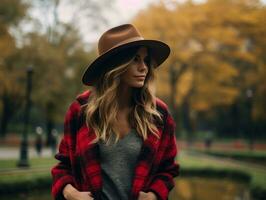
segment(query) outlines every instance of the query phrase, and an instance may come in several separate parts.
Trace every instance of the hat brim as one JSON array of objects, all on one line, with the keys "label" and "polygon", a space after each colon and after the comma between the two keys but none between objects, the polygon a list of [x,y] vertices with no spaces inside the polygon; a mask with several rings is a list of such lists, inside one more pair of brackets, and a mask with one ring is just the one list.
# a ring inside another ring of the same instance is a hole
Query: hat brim
[{"label": "hat brim", "polygon": [[121,52],[125,52],[125,50],[131,49],[135,47],[144,46],[148,48],[151,55],[157,64],[156,67],[160,66],[168,57],[170,53],[170,47],[166,44],[160,41],[156,40],[147,40],[143,39],[145,40],[139,40],[127,43],[113,48],[103,54],[95,59],[92,63],[87,66],[85,71],[83,74],[82,80],[83,84],[90,86],[94,84],[95,82],[99,77],[105,70],[110,69],[111,66],[108,66],[108,61],[120,56],[121,59]]}]

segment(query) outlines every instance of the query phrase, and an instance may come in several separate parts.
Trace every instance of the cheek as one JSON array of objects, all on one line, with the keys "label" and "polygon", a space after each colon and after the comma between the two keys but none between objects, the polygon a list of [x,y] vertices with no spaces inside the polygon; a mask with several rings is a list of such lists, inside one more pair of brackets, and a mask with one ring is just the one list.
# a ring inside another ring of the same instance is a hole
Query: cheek
[{"label": "cheek", "polygon": [[127,70],[123,75],[124,76],[122,76],[124,80],[125,80],[129,79],[133,77],[135,73],[134,70],[134,66],[130,66]]},{"label": "cheek", "polygon": [[121,77],[121,81],[124,83],[125,83],[129,82],[130,78],[130,74],[127,70]]}]

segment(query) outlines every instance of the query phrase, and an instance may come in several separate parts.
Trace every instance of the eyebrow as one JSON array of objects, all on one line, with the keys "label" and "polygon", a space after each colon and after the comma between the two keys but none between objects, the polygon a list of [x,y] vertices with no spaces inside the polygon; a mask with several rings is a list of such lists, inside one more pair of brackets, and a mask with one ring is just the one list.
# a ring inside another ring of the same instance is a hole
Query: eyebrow
[{"label": "eyebrow", "polygon": [[[150,56],[148,55],[143,58],[145,59],[150,58]],[[135,56],[140,58],[140,55],[139,54],[135,54],[137,55]]]}]

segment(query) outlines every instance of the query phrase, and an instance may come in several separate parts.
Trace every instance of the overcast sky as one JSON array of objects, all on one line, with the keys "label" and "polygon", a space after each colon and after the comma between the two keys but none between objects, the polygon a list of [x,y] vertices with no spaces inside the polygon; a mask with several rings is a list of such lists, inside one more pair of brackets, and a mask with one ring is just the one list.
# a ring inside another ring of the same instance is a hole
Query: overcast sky
[{"label": "overcast sky", "polygon": [[[116,9],[116,12],[110,11],[111,12],[108,11],[112,9],[106,8],[106,11],[109,19],[109,24],[100,28],[98,31],[92,30],[94,31],[87,31],[89,30],[85,27],[88,27],[88,21],[82,23],[77,26],[80,27],[80,32],[81,32],[86,43],[95,43],[103,32],[108,29],[110,28],[121,24],[130,22],[130,19],[140,11],[143,9],[147,8],[148,5],[152,3],[157,3],[161,0],[113,0],[114,4],[114,8]],[[73,16],[74,15],[72,7],[61,6],[58,13],[59,15],[59,19],[63,21],[68,22]],[[175,1],[182,2],[186,0],[167,0],[170,1]],[[193,0],[196,2],[204,2],[204,0]],[[48,17],[47,17],[42,20],[49,20]],[[266,3],[266,0],[261,0],[265,3]]]},{"label": "overcast sky", "polygon": [[[116,0],[114,5],[112,6],[114,7],[116,11],[107,8],[105,11],[106,16],[108,16],[109,25],[103,26],[100,30],[96,31],[96,30],[92,32],[87,30],[85,27],[88,27],[83,23],[88,23],[87,21],[83,22],[78,26],[81,27],[81,32],[84,37],[85,41],[90,43],[92,42],[96,42],[100,36],[101,33],[110,28],[121,24],[130,22],[131,19],[141,10],[146,8],[149,4],[158,2],[158,0]],[[61,6],[59,10],[59,19],[66,22],[69,21],[72,15],[72,8],[62,7]]]},{"label": "overcast sky", "polygon": [[[78,26],[82,28],[80,30],[83,36],[85,41],[88,43],[97,42],[98,39],[102,33],[106,30],[110,28],[121,24],[130,22],[131,19],[140,11],[146,8],[151,4],[154,4],[159,2],[161,0],[114,0],[115,4],[114,5],[115,10],[116,8],[116,12],[111,12],[113,11],[108,12],[108,7],[107,10],[108,14],[108,19],[110,19],[109,24],[101,28],[100,30],[91,32],[86,29],[81,27],[86,27],[86,25],[82,24],[82,21],[80,26]],[[69,8],[61,6],[59,10],[59,16],[60,20],[62,20],[66,22],[70,19],[72,15],[71,12],[73,10],[70,6]],[[168,0],[171,1],[175,1],[182,2],[186,0]],[[196,2],[202,2],[205,0],[193,0]]]}]

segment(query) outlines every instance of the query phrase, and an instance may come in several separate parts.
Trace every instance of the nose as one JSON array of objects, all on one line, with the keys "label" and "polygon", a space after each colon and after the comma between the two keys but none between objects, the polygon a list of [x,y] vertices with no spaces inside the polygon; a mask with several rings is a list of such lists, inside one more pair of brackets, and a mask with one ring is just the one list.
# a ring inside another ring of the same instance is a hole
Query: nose
[{"label": "nose", "polygon": [[138,66],[139,71],[147,71],[148,69],[148,67],[144,61],[145,60],[141,60],[139,63],[139,68]]}]

